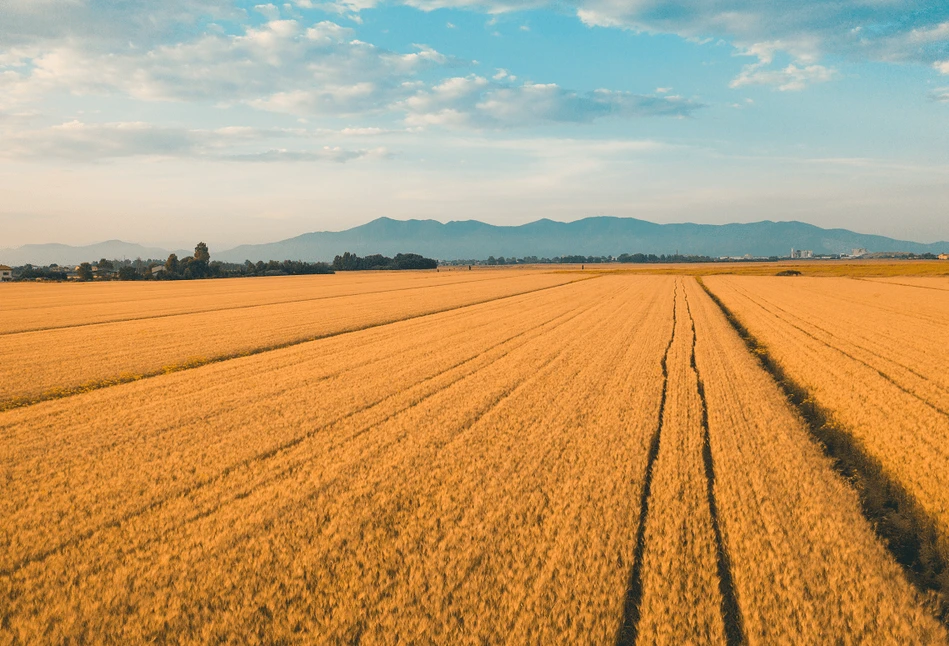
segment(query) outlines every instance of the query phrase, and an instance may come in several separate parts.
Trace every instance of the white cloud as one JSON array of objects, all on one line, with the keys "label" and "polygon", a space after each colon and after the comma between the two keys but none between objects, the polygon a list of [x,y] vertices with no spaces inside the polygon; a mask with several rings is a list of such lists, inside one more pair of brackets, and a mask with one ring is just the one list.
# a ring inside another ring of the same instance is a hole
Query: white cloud
[{"label": "white cloud", "polygon": [[509,85],[474,75],[449,79],[431,88],[421,90],[401,104],[406,113],[406,122],[411,125],[436,125],[454,127],[499,128],[534,125],[547,122],[566,122],[583,123],[606,117],[671,116],[687,116],[702,106],[694,102],[676,97],[659,97],[601,90],[582,95],[553,84],[535,84]]},{"label": "white cloud", "polygon": [[0,71],[0,83],[21,94],[65,90],[78,94],[122,94],[145,100],[203,101],[217,104],[244,103],[263,109],[298,114],[356,114],[380,109],[413,93],[413,77],[423,70],[452,64],[453,60],[425,45],[417,45],[412,53],[389,52],[353,38],[354,31],[327,20],[306,28],[295,20],[273,20],[259,27],[248,27],[238,36],[206,34],[188,42],[159,46],[147,51],[128,50],[105,54],[85,51],[66,43],[37,54],[27,65]]},{"label": "white cloud", "polygon": [[[829,54],[853,59],[932,64],[942,71],[949,49],[949,4],[942,0],[842,0],[831,2],[824,0],[801,0],[797,2],[754,2],[747,0],[573,0],[567,4],[587,26],[620,28],[649,33],[669,33],[700,43],[724,39],[742,52],[759,57],[760,62],[770,65],[776,52],[788,54],[797,68],[805,68],[818,63]],[[464,7],[496,14],[545,6],[563,6],[548,0],[406,0],[407,4],[428,10],[444,7]]]},{"label": "white cloud", "polygon": [[939,61],[934,63],[934,67],[939,73],[949,75],[949,59],[944,61]]},{"label": "white cloud", "polygon": [[159,2],[142,2],[95,0],[6,0],[0,4],[0,40],[5,46],[69,40],[79,40],[97,46],[133,43],[137,46],[147,47],[184,33],[196,33],[207,21],[241,19],[246,12],[234,6],[232,0],[163,0]]},{"label": "white cloud", "polygon": [[941,87],[933,90],[929,95],[932,100],[939,102],[945,103],[949,103],[949,87]]},{"label": "white cloud", "polygon": [[745,67],[739,75],[730,83],[730,87],[735,88],[752,85],[768,85],[776,87],[779,91],[794,91],[804,89],[808,84],[826,82],[833,79],[837,74],[835,70],[819,65],[798,66],[791,64],[782,69],[764,69],[761,64],[753,64]]},{"label": "white cloud", "polygon": [[182,42],[145,49],[129,48],[106,53],[86,50],[69,40],[30,56],[9,49],[5,68],[0,67],[0,109],[10,111],[14,99],[24,102],[64,91],[79,95],[118,95],[146,101],[178,101],[220,106],[243,104],[261,110],[304,117],[384,115],[404,119],[408,126],[442,125],[455,127],[504,128],[548,122],[589,122],[602,117],[686,116],[698,107],[695,103],[675,96],[658,97],[600,90],[583,96],[553,84],[516,83],[517,77],[499,68],[491,80],[479,76],[457,77],[433,83],[420,81],[420,73],[458,65],[457,61],[421,43],[408,53],[391,52],[357,39],[354,30],[328,20],[307,26],[295,19],[282,19],[247,28],[235,35],[208,33]]},{"label": "white cloud", "polygon": [[273,4],[263,4],[255,5],[254,9],[269,20],[278,20],[280,17],[280,10]]}]

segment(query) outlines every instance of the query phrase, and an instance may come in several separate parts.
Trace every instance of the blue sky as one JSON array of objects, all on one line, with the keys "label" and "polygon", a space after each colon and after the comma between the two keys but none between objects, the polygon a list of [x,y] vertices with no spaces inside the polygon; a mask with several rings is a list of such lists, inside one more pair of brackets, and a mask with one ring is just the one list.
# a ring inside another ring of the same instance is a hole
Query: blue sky
[{"label": "blue sky", "polygon": [[167,0],[161,4],[110,0],[6,0],[0,14],[0,248],[49,241],[81,244],[114,238],[177,247],[205,238],[213,248],[280,239],[308,231],[345,229],[382,215],[517,224],[545,217],[563,220],[607,214],[667,222],[723,222],[792,219],[922,241],[949,240],[949,6],[932,0],[845,0],[770,4],[745,0],[575,0],[571,2],[438,0],[325,2],[300,0],[278,5],[208,0]]}]

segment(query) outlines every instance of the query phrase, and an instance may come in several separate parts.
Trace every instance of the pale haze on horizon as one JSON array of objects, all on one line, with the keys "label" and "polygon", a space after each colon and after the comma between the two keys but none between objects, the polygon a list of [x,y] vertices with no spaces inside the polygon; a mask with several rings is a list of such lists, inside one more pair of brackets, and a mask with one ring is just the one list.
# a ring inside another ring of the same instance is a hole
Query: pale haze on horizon
[{"label": "pale haze on horizon", "polygon": [[519,224],[543,218],[568,221],[599,214],[658,221],[713,223],[794,220],[923,242],[949,240],[949,3],[935,0],[823,2],[757,3],[746,0],[573,0],[563,4],[534,0],[438,0],[251,3],[222,0],[168,0],[162,3],[95,0],[6,0],[0,8],[0,248],[47,242],[86,244],[111,239],[185,249],[201,238],[217,249],[360,225],[379,216]]}]

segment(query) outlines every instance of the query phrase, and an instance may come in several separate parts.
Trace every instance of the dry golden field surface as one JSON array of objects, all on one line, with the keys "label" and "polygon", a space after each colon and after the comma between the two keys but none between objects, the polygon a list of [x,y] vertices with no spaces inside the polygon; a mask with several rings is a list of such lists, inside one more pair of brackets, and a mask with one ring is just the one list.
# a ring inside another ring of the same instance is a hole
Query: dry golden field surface
[{"label": "dry golden field surface", "polygon": [[938,596],[902,564],[864,506],[864,496],[814,433],[811,421],[734,327],[736,318],[829,411],[944,530],[949,464],[947,378],[940,371],[949,305],[938,278],[886,279],[706,277],[703,284],[726,306],[726,313],[693,276],[534,270],[379,273],[146,284],[18,285],[2,296],[1,375],[0,447],[0,644],[68,643],[451,644],[795,644],[814,643],[935,644],[949,642]]},{"label": "dry golden field surface", "polygon": [[[7,323],[11,332],[0,334],[0,353],[4,356],[29,356],[31,365],[29,380],[18,377],[19,367],[7,361],[0,365],[0,409],[162,373],[399,320],[537,290],[576,280],[577,276],[513,270],[508,272],[435,273],[431,272],[404,277],[379,276],[378,284],[352,281],[337,281],[335,276],[316,276],[327,280],[324,284],[307,276],[270,296],[255,288],[266,279],[222,280],[231,290],[215,289],[205,298],[197,288],[184,286],[180,303],[174,295],[152,299],[145,308],[153,314],[145,318],[133,318],[116,302],[100,304],[105,312],[118,312],[105,322],[95,322],[85,306],[78,313],[56,312],[44,328],[29,330],[42,320],[25,314],[29,324]],[[3,299],[5,316],[13,318],[21,302],[31,302],[20,290]],[[110,287],[118,294],[135,294],[137,286],[119,282],[95,285],[95,296],[105,299],[103,287]],[[40,285],[41,290],[74,288],[76,300],[86,285]],[[252,305],[241,303],[239,282],[246,282]]]},{"label": "dry golden field surface", "polygon": [[[707,277],[704,282],[793,380],[807,391],[815,404],[825,410],[831,423],[851,433],[858,447],[897,489],[907,512],[922,516],[923,525],[932,525],[934,549],[940,553],[944,564],[949,556],[949,374],[944,368],[949,358],[949,292],[927,285],[842,279],[723,277]],[[934,573],[944,592],[949,592],[949,571],[938,565]]]}]

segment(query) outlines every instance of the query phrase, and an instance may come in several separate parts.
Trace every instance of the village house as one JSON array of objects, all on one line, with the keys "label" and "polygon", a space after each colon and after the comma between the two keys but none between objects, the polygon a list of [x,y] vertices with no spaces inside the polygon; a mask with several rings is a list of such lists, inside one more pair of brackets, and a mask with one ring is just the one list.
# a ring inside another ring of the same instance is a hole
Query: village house
[{"label": "village house", "polygon": [[949,253],[943,253],[938,255],[938,259],[941,260],[949,260]]},{"label": "village house", "polygon": [[0,264],[0,282],[12,282],[13,278],[12,275],[12,271],[11,267],[4,265]]}]

